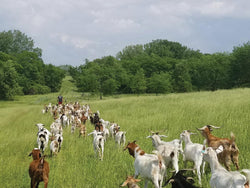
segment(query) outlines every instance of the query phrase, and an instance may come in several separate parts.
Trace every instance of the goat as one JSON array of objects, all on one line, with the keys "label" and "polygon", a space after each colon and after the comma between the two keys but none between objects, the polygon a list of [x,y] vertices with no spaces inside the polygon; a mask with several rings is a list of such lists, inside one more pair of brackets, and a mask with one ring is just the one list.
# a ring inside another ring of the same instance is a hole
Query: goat
[{"label": "goat", "polygon": [[99,153],[99,159],[102,160],[103,160],[104,146],[104,141],[105,143],[104,139],[103,132],[99,132],[95,130],[94,131],[88,134],[88,136],[92,134],[93,134],[93,146],[95,154],[96,158],[97,157],[97,153]]},{"label": "goat", "polygon": [[222,138],[216,137],[215,136],[211,134],[212,128],[213,128],[217,129],[221,127],[217,127],[212,125],[207,125],[201,128],[197,128],[205,138],[206,138],[208,147],[212,147],[213,149],[217,149],[221,144],[223,147],[223,152],[219,153],[218,156],[219,162],[225,165],[225,166],[228,171],[232,170],[230,168],[231,160],[235,166],[238,171],[239,169],[239,165],[238,160],[239,154],[239,150],[235,142],[235,137],[233,133],[231,133],[231,139],[226,138]]},{"label": "goat", "polygon": [[250,178],[250,169],[242,169],[241,172],[243,172],[245,175],[247,180],[248,181],[244,184],[245,188],[249,188]]},{"label": "goat", "polygon": [[79,138],[81,136],[86,137],[87,129],[86,131],[86,126],[85,125],[81,125],[81,126],[79,130]]},{"label": "goat", "polygon": [[191,161],[194,162],[194,168],[196,169],[198,178],[199,179],[199,183],[201,186],[201,175],[200,170],[201,164],[203,167],[203,171],[202,171],[204,174],[205,163],[204,163],[202,154],[203,146],[202,144],[194,143],[193,144],[190,138],[190,135],[195,134],[190,132],[192,131],[186,130],[184,130],[180,135],[181,139],[185,142],[185,146],[183,154],[183,160],[186,166],[187,161]]},{"label": "goat", "polygon": [[36,148],[32,150],[32,152],[28,155],[31,156],[32,154],[33,160],[30,164],[29,169],[29,175],[31,179],[31,188],[35,188],[38,187],[40,182],[43,181],[44,183],[44,187],[47,188],[48,183],[49,179],[49,166],[48,162],[44,160],[44,156],[40,158],[41,154],[39,149]]},{"label": "goat", "polygon": [[100,119],[100,120],[102,124],[105,128],[109,128],[110,124],[110,122],[108,121],[103,120],[105,119]]},{"label": "goat", "polygon": [[114,138],[115,136],[115,130],[117,126],[119,130],[120,128],[120,126],[116,123],[112,123],[109,129],[110,131],[111,137]]},{"label": "goat", "polygon": [[115,142],[120,146],[122,141],[123,145],[124,146],[125,146],[126,138],[125,134],[127,133],[123,131],[119,131],[119,128],[117,127],[115,127]]},{"label": "goat", "polygon": [[96,123],[95,124],[95,130],[99,132],[103,132],[104,127],[103,126],[101,122],[100,121]]},{"label": "goat", "polygon": [[237,171],[228,171],[219,163],[218,159],[217,154],[222,152],[223,150],[223,146],[221,145],[215,150],[211,147],[206,148],[204,152],[203,153],[204,160],[208,162],[210,165],[212,176],[211,174],[210,184],[212,188],[234,188],[238,187],[240,188],[244,188],[244,186],[247,182],[246,177],[239,172]]},{"label": "goat", "polygon": [[165,135],[159,135],[158,132],[157,133],[153,133],[153,135],[151,136],[145,137],[147,138],[151,138],[152,140],[153,146],[162,156],[165,162],[166,167],[168,167],[168,166],[171,162],[176,172],[177,173],[179,169],[178,164],[178,149],[173,145],[167,142],[162,141],[160,138],[161,137]]},{"label": "goat", "polygon": [[[182,144],[182,140],[180,139],[175,139],[171,141],[166,141],[168,142],[164,141],[161,141],[160,145],[161,144],[170,144],[177,148],[178,149],[178,153],[184,154],[183,153]],[[160,132],[158,131],[159,132],[155,132],[151,131],[152,136],[153,135],[157,134],[155,135],[159,135]],[[165,135],[160,135],[160,137],[168,137]]]},{"label": "goat", "polygon": [[183,174],[186,170],[184,169],[177,172],[178,173],[173,173],[172,177],[167,180],[164,185],[165,186],[170,183],[172,184],[172,188],[198,188],[192,184],[194,183],[189,181],[190,179],[193,180],[193,178],[185,176]]},{"label": "goat", "polygon": [[53,155],[57,155],[57,154],[59,151],[59,144],[57,140],[52,140],[50,146],[50,152],[51,158]]},{"label": "goat", "polygon": [[64,114],[62,114],[60,118],[61,119],[61,123],[65,129],[66,126],[69,126],[69,118]]},{"label": "goat", "polygon": [[128,188],[141,188],[135,183],[142,181],[140,179],[136,179],[132,176],[127,176],[126,180],[124,182],[121,186],[121,187],[125,187],[127,185]]},{"label": "goat", "polygon": [[44,153],[46,146],[47,148],[48,142],[48,137],[46,136],[46,132],[44,131],[40,131],[38,134],[37,139],[38,149],[41,149],[42,151],[42,153]]},{"label": "goat", "polygon": [[163,160],[160,154],[149,154],[145,153],[135,142],[137,141],[131,142],[133,143],[128,142],[127,146],[123,149],[125,150],[128,149],[130,155],[134,157],[135,159],[134,163],[135,173],[134,178],[137,178],[140,173],[141,177],[145,178],[145,186],[143,187],[147,188],[148,180],[151,180],[156,188],[158,188],[162,187],[162,184],[166,168]]},{"label": "goat", "polygon": [[55,137],[56,142],[57,141],[59,145],[58,152],[60,152],[63,141],[63,136],[60,134],[56,134]]}]

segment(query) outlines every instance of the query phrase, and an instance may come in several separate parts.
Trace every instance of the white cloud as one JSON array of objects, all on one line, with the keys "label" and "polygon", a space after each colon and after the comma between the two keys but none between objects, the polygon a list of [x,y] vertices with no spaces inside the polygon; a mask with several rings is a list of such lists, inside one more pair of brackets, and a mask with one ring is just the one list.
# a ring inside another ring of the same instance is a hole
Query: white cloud
[{"label": "white cloud", "polygon": [[[143,44],[151,41],[155,39],[161,39],[174,40],[190,47],[212,52],[219,49],[223,51],[230,48],[236,43],[240,41],[249,40],[249,34],[246,33],[250,30],[250,0],[244,0],[153,0],[80,0],[42,0],[38,1],[30,0],[1,0],[0,15],[0,30],[18,29],[29,36],[33,37],[37,46],[43,49],[45,59],[55,64],[63,64],[63,59],[71,59],[75,64],[82,59],[87,58],[92,59],[101,57],[107,55],[114,55],[120,50],[126,46],[132,44]],[[222,34],[226,31],[230,31],[230,37]],[[68,58],[62,58],[66,53]],[[239,32],[240,29],[245,32]]]}]

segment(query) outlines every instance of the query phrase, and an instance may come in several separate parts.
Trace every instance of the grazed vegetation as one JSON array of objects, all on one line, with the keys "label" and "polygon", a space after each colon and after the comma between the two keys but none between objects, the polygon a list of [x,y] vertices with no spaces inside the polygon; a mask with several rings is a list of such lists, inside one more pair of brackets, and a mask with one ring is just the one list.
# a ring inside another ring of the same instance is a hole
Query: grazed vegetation
[{"label": "grazed vegetation", "polygon": [[[201,92],[180,94],[127,96],[121,95],[114,98],[110,97],[103,97],[103,100],[99,100],[93,96],[87,96],[75,91],[75,88],[70,77],[65,78],[60,92],[67,101],[78,101],[82,104],[89,104],[93,112],[99,110],[103,119],[118,122],[122,130],[127,132],[126,137],[127,141],[131,141],[136,140],[140,147],[148,153],[152,152],[153,148],[151,140],[145,138],[150,134],[150,130],[165,130],[165,134],[169,136],[163,140],[171,140],[179,137],[180,133],[186,129],[194,130],[198,127],[209,124],[221,126],[221,129],[214,130],[213,134],[219,137],[230,137],[231,130],[235,135],[237,145],[240,151],[239,160],[240,169],[245,168],[250,168],[250,150],[249,137],[248,133],[250,130],[249,122],[250,118],[250,89],[219,90],[214,92]],[[21,96],[12,101],[1,101],[0,104],[0,154],[0,183],[5,187],[29,187],[30,181],[28,170],[29,165],[32,160],[28,155],[34,147],[37,147],[36,139],[37,128],[35,123],[44,123],[47,129],[53,121],[51,114],[42,114],[43,105],[51,102],[55,104],[59,93],[44,95]],[[105,145],[104,158],[102,162],[94,157],[94,153],[92,143],[92,137],[83,138],[79,138],[77,133],[72,135],[69,128],[64,129],[64,142],[61,150],[57,157],[52,158],[47,156],[46,161],[50,163],[49,187],[98,187],[117,188],[122,184],[127,176],[134,174],[133,159],[127,151],[123,152],[122,148],[116,147],[114,141],[109,139]],[[202,183],[203,187],[209,187],[210,169],[206,164],[206,175],[202,177]],[[192,135],[192,142],[203,143],[203,138],[197,131],[198,135]],[[93,131],[93,127],[88,121],[87,126],[87,132]],[[137,184],[143,187],[144,183],[143,180]],[[184,168],[182,160],[179,164],[180,168]],[[49,155],[49,148],[46,148],[45,154]],[[194,176],[197,185],[198,179]],[[190,163],[188,167],[193,167]],[[232,165],[232,170],[236,170]],[[153,187],[150,182],[149,187]],[[39,186],[42,187],[43,183]]]}]

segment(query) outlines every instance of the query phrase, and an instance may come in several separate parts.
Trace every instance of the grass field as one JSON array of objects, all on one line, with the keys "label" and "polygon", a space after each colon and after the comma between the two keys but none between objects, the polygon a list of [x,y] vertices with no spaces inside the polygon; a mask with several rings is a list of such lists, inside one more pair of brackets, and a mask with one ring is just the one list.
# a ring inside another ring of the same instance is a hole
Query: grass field
[{"label": "grass field", "polygon": [[[166,141],[179,138],[179,134],[184,130],[188,129],[193,130],[197,127],[201,127],[208,124],[221,126],[221,129],[214,130],[213,134],[219,137],[230,137],[231,130],[236,135],[236,142],[240,150],[239,163],[241,168],[250,168],[250,141],[249,137],[250,125],[250,89],[221,90],[213,92],[203,92],[179,94],[131,96],[121,95],[117,96],[105,97],[101,100],[94,96],[78,93],[69,77],[66,77],[64,81],[60,92],[68,102],[78,101],[82,104],[89,104],[93,112],[99,110],[103,119],[116,122],[121,126],[121,130],[127,131],[126,137],[128,141],[137,140],[137,144],[149,154],[153,149],[151,140],[145,138],[150,134],[149,130],[165,130],[164,134],[169,137],[163,139]],[[105,143],[104,160],[102,161],[95,159],[92,144],[92,136],[85,139],[78,137],[78,132],[71,134],[70,127],[65,129],[63,134],[64,138],[62,149],[58,156],[53,158],[46,158],[50,165],[50,170],[49,187],[58,188],[62,187],[73,188],[116,188],[120,186],[127,175],[134,175],[134,169],[133,164],[134,160],[127,151],[123,152],[122,148],[117,147],[111,138]],[[59,93],[55,93],[47,95],[39,95],[18,97],[13,101],[6,102],[0,100],[0,183],[1,187],[30,187],[30,179],[28,173],[29,163],[33,160],[28,155],[34,147],[37,147],[36,136],[37,130],[36,123],[44,123],[48,129],[53,120],[50,114],[42,114],[43,105],[51,102],[55,104]],[[206,164],[206,174],[202,176],[202,183],[203,187],[209,187],[210,169]],[[191,140],[194,142],[203,143],[203,138],[197,131],[198,135],[192,135]],[[88,121],[87,126],[87,132],[93,131],[93,127]],[[184,168],[181,159],[179,163],[180,168]],[[49,154],[49,148],[47,148],[44,154]],[[144,187],[144,180],[138,184]],[[42,182],[39,187],[44,187]],[[188,167],[193,167],[190,163]],[[150,182],[149,187],[153,187]],[[236,169],[231,166],[234,171]]]}]

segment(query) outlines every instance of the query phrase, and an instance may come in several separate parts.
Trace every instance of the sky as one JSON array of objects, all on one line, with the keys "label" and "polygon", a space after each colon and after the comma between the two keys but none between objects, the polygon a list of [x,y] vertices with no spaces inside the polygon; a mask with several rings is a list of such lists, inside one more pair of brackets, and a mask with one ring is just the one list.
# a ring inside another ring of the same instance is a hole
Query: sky
[{"label": "sky", "polygon": [[194,50],[199,50],[203,53],[227,52],[231,53],[234,47],[242,45],[250,40],[250,0],[0,0],[0,32],[17,29],[33,39],[35,46],[41,48],[43,52],[42,58],[46,64],[79,66],[85,63],[85,59],[92,60],[110,55],[115,56],[118,52],[123,50],[126,46],[140,44],[145,44],[157,39],[167,40],[177,42]]}]

